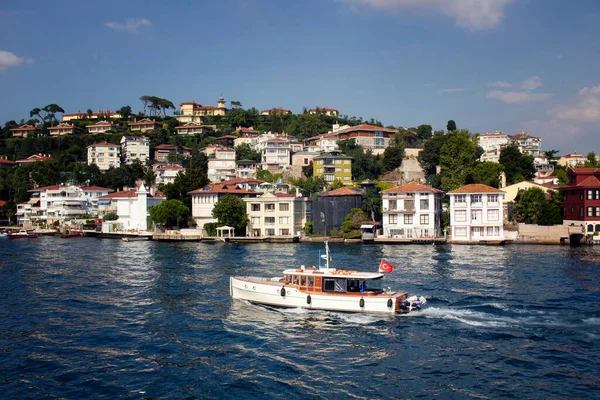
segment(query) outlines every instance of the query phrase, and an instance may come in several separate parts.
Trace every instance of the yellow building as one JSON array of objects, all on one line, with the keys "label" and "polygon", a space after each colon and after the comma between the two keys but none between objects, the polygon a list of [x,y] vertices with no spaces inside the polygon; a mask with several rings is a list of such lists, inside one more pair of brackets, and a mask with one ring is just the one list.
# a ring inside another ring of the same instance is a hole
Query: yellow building
[{"label": "yellow building", "polygon": [[326,182],[331,183],[337,179],[341,180],[346,185],[352,185],[352,158],[348,156],[342,155],[339,153],[326,153],[314,158],[313,161],[313,177],[323,177]]},{"label": "yellow building", "polygon": [[229,110],[225,106],[225,101],[223,97],[219,97],[217,104],[217,106],[204,106],[193,101],[191,102],[184,102],[180,104],[180,115],[176,118],[182,123],[202,123],[202,117],[211,116],[226,116]]},{"label": "yellow building", "polygon": [[318,106],[314,109],[310,109],[309,112],[311,114],[325,114],[325,115],[337,117],[339,115],[339,111],[336,109],[331,108],[327,107],[318,107]]}]

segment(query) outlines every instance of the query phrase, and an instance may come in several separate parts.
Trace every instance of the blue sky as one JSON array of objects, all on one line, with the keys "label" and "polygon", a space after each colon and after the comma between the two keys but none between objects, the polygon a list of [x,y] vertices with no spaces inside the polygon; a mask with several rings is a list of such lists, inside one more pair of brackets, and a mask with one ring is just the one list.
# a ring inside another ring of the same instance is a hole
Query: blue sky
[{"label": "blue sky", "polygon": [[543,139],[544,148],[570,152],[600,151],[600,2],[593,0],[259,0],[181,1],[177,3],[154,0],[111,1],[96,2],[59,0],[50,7],[47,2],[4,0],[0,6],[0,86],[3,90],[0,123],[12,119],[28,118],[30,109],[57,102],[69,113],[89,109],[116,109],[126,104],[141,111],[140,95],[156,95],[178,103],[191,100],[215,106],[218,96],[262,109],[280,106],[300,113],[302,107],[327,106],[337,108],[343,114],[379,119],[382,123],[409,127],[429,122],[436,130],[444,128],[448,119],[454,119],[459,127],[482,133],[498,130],[511,134],[524,130]]}]

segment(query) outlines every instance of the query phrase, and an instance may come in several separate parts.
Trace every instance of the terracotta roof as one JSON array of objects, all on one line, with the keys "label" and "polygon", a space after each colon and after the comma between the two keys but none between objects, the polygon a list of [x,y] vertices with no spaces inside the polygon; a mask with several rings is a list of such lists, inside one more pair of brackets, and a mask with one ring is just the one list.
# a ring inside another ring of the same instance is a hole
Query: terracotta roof
[{"label": "terracotta roof", "polygon": [[98,186],[84,186],[80,188],[85,191],[112,191],[112,189],[102,187]]},{"label": "terracotta roof", "polygon": [[249,178],[234,178],[232,179],[226,180],[221,182],[221,184],[230,185],[238,185],[244,183],[258,183],[260,184],[266,182],[264,181],[259,179]]},{"label": "terracotta roof", "polygon": [[6,203],[6,201],[2,200],[0,200],[0,207],[3,207]]},{"label": "terracotta roof", "polygon": [[470,184],[461,187],[447,193],[451,194],[472,193],[504,193],[503,191],[484,184]]},{"label": "terracotta roof", "polygon": [[155,150],[158,149],[175,150],[177,149],[177,147],[176,145],[168,144],[162,144],[158,145],[154,148]]},{"label": "terracotta roof", "polygon": [[573,172],[578,173],[583,173],[581,174],[590,173],[600,173],[600,168],[593,168],[577,167],[573,167],[575,168],[570,168]]},{"label": "terracotta roof", "polygon": [[140,124],[160,124],[159,122],[152,120],[148,118],[144,118],[144,119],[137,121],[130,122],[129,125]]},{"label": "terracotta roof", "polygon": [[157,170],[165,170],[169,169],[174,170],[178,170],[185,169],[185,168],[178,164],[165,164],[167,165],[163,165],[157,168]]},{"label": "terracotta roof", "polygon": [[105,120],[101,121],[98,121],[97,123],[90,125],[87,126],[118,126],[118,124],[116,124],[109,122]]},{"label": "terracotta roof", "polygon": [[11,165],[11,166],[16,164],[16,162],[2,158],[0,158],[0,164],[2,164]]},{"label": "terracotta roof", "polygon": [[71,124],[65,123],[61,123],[57,125],[52,127],[49,127],[48,130],[56,129],[69,128],[73,129],[73,125]]},{"label": "terracotta roof", "polygon": [[201,194],[228,194],[251,195],[257,195],[260,193],[253,191],[243,189],[234,184],[226,184],[222,183],[205,185],[205,187],[194,190],[187,193],[188,195]]},{"label": "terracotta roof", "polygon": [[361,195],[361,193],[350,188],[346,186],[343,187],[338,189],[332,190],[324,194],[324,196],[338,196],[357,195]]},{"label": "terracotta roof", "polygon": [[217,137],[216,140],[223,139],[237,139],[238,137],[234,135],[222,135],[224,136]]},{"label": "terracotta roof", "polygon": [[278,138],[275,138],[268,140],[267,143],[274,142],[288,142],[288,140],[286,139]]},{"label": "terracotta roof", "polygon": [[421,184],[417,182],[412,182],[399,186],[398,186],[385,190],[383,190],[382,193],[418,193],[416,192],[422,193],[426,192],[427,193],[445,193],[441,190],[437,189],[430,186]]},{"label": "terracotta roof", "polygon": [[551,189],[557,189],[561,186],[555,184],[551,182],[548,182],[540,184],[542,186]]},{"label": "terracotta roof", "polygon": [[191,128],[197,127],[200,128],[209,128],[211,127],[207,126],[204,125],[191,122],[190,122],[183,125],[177,126],[176,129]]},{"label": "terracotta roof", "polygon": [[26,124],[19,127],[10,129],[12,131],[29,130],[37,130],[38,128],[28,124]]},{"label": "terracotta roof", "polygon": [[296,196],[295,194],[291,194],[279,192],[278,192],[274,194],[276,195],[275,196],[279,198],[295,198]]},{"label": "terracotta roof", "polygon": [[360,125],[354,126],[336,131],[335,134],[345,133],[359,131],[380,131],[392,133],[396,133],[399,131],[395,129],[382,127],[368,124],[362,124]]},{"label": "terracotta roof", "polygon": [[61,186],[57,185],[50,185],[52,186],[48,186],[36,188],[29,190],[28,189],[28,193],[33,192],[40,192],[48,190],[57,190],[61,188]]},{"label": "terracotta roof", "polygon": [[595,176],[591,176],[585,179],[577,185],[575,186],[584,187],[600,187],[600,180]]},{"label": "terracotta roof", "polygon": [[96,143],[88,146],[87,145],[88,149],[90,147],[120,147],[120,145],[109,143],[105,141],[103,142]]},{"label": "terracotta roof", "polygon": [[49,157],[47,157],[43,155],[34,154],[34,155],[27,157],[29,158],[18,160],[16,160],[16,163],[24,163],[40,161],[52,161],[53,159]]}]

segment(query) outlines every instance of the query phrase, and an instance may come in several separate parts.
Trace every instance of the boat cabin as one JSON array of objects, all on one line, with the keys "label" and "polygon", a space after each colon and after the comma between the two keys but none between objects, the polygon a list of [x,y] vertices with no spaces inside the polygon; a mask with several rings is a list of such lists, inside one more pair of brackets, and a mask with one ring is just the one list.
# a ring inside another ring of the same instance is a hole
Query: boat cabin
[{"label": "boat cabin", "polygon": [[284,282],[286,287],[294,287],[303,292],[336,293],[348,293],[350,294],[355,293],[359,295],[378,294],[383,292],[383,289],[369,287],[367,282],[372,280],[381,279],[384,275],[377,273],[368,273],[353,271],[329,269],[330,270],[316,270],[312,267],[306,269],[288,270],[284,270]]}]

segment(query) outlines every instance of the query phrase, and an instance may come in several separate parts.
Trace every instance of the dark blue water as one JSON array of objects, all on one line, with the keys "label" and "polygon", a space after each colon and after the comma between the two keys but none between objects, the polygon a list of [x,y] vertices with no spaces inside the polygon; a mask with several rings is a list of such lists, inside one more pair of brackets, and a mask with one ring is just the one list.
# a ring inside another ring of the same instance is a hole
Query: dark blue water
[{"label": "dark blue water", "polygon": [[383,280],[382,285],[429,297],[429,309],[409,316],[383,316],[268,309],[229,299],[228,278],[234,274],[276,276],[285,267],[314,264],[323,245],[123,242],[118,240],[41,238],[37,240],[0,241],[0,395],[1,399],[48,398],[158,398],[293,399],[316,398],[581,398],[600,397],[600,248],[536,247],[331,245],[335,263],[352,269],[375,271],[382,257],[395,264],[397,269]]}]

